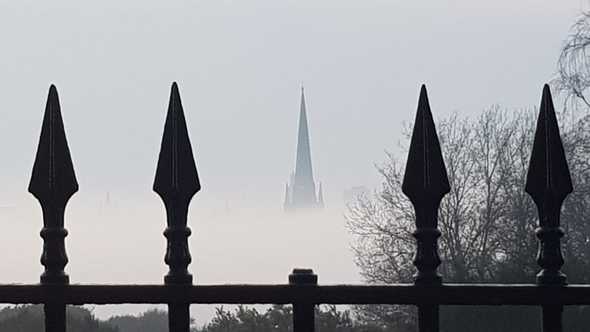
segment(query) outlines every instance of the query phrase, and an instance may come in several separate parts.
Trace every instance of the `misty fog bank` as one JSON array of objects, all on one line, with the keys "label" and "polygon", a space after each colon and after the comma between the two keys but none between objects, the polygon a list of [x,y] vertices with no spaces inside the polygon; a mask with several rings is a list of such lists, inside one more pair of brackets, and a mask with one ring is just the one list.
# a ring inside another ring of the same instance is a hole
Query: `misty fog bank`
[{"label": "misty fog bank", "polygon": [[[279,204],[269,207],[215,205],[211,204],[204,206],[197,196],[192,203],[188,221],[193,233],[188,240],[193,260],[189,268],[196,284],[245,283],[286,283],[288,275],[294,267],[312,268],[319,277],[319,283],[359,283],[360,279],[349,246],[350,238],[345,226],[344,204],[336,204],[323,210],[284,213]],[[166,242],[162,233],[165,227],[165,216],[163,206],[155,195],[151,201],[127,201],[111,194],[106,202],[104,197],[95,204],[83,205],[84,201],[72,199],[67,211],[65,225],[69,232],[65,242],[70,261],[66,267],[72,283],[159,283],[168,269],[163,260]],[[14,206],[0,209],[1,218],[13,224],[11,232],[0,232],[0,252],[4,252],[4,265],[12,267],[0,274],[0,283],[36,283],[43,270],[39,260],[43,242],[38,234],[42,226],[41,210],[32,198]],[[96,315],[103,318],[113,314],[137,313],[154,306],[142,305],[104,306],[93,306]],[[204,322],[213,314],[214,306],[192,305],[192,312],[200,323]]]}]

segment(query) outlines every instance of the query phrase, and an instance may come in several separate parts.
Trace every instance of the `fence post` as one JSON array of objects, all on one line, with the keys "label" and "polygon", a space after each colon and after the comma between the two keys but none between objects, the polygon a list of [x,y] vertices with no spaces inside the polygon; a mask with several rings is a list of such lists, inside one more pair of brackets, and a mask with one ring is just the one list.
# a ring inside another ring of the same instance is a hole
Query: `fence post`
[{"label": "fence post", "polygon": [[[201,188],[189,138],[177,83],[172,84],[170,99],[157,167],[153,189],[161,198],[165,206],[167,215],[167,227],[164,233],[167,240],[167,248],[165,256],[165,262],[169,267],[169,273],[164,277],[165,285],[171,285],[188,286],[192,285],[192,275],[188,272],[187,268],[191,261],[191,257],[188,245],[188,241],[191,231],[187,224],[188,207],[192,198]],[[169,311],[169,332],[190,332],[190,304],[182,302],[168,303]]]},{"label": "fence post", "polygon": [[[537,206],[539,218],[539,226],[536,230],[536,234],[539,240],[539,246],[537,261],[542,270],[537,275],[537,284],[541,286],[560,287],[566,285],[566,277],[560,270],[564,262],[561,250],[560,240],[564,233],[560,226],[560,212],[563,201],[573,190],[570,174],[560,135],[549,86],[545,85],[543,91],[531,157],[526,182],[526,191],[532,198]],[[543,332],[562,332],[562,315],[563,307],[560,303],[543,305]]]},{"label": "fence post", "polygon": [[[68,146],[63,124],[57,90],[55,86],[51,85],[48,96],[39,143],[28,190],[39,202],[42,209],[44,226],[40,233],[44,241],[41,262],[45,269],[40,279],[41,283],[45,285],[65,285],[69,283],[69,277],[63,270],[68,262],[65,246],[65,238],[68,233],[64,226],[64,214],[67,203],[71,196],[78,190],[78,186]],[[64,301],[57,298],[52,302],[44,304],[46,332],[66,332],[66,307]]]},{"label": "fence post", "polygon": [[[414,207],[416,219],[416,230],[413,234],[417,242],[417,249],[414,261],[417,271],[414,277],[416,286],[435,287],[441,284],[442,279],[435,271],[441,262],[439,257],[437,243],[440,233],[437,227],[438,208],[442,199],[450,190],[447,174],[428,100],[426,87],[422,84],[418,105],[404,177],[402,187],[403,192],[411,201]],[[420,304],[418,308],[418,323],[420,332],[439,332],[439,310],[438,305]]]},{"label": "fence post", "polygon": [[[299,301],[294,303],[293,304],[293,328],[294,332],[315,332],[315,304],[310,302]],[[312,286],[317,285],[318,278],[316,274],[314,274],[312,269],[294,269],[289,276],[289,285],[303,285]]]}]

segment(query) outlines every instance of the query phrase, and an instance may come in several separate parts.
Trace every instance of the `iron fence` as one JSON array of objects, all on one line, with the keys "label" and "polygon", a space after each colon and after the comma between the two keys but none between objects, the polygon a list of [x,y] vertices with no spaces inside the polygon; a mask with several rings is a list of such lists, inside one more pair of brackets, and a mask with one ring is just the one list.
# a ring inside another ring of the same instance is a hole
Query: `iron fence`
[{"label": "iron fence", "polygon": [[414,205],[416,220],[415,236],[417,247],[414,263],[417,269],[414,284],[372,285],[318,285],[316,275],[309,269],[294,269],[286,284],[272,285],[193,285],[192,278],[186,267],[192,262],[187,240],[191,233],[187,220],[189,202],[201,188],[196,168],[177,85],[173,83],[153,189],[163,200],[167,215],[167,227],[164,232],[167,242],[165,258],[169,271],[161,285],[92,285],[70,284],[64,269],[68,261],[65,248],[64,214],[68,200],[78,189],[76,178],[65,134],[56,86],[50,86],[37,153],[28,190],[39,200],[43,214],[43,227],[40,234],[44,241],[41,262],[45,268],[39,284],[29,285],[10,284],[0,285],[0,303],[22,304],[27,303],[44,304],[46,332],[66,332],[65,305],[139,303],[168,304],[169,330],[173,332],[188,332],[190,328],[189,304],[292,304],[294,308],[293,327],[296,332],[314,332],[314,306],[320,304],[393,304],[418,306],[419,332],[434,332],[439,330],[439,305],[534,305],[542,307],[543,332],[558,332],[562,330],[563,305],[590,305],[590,285],[567,285],[565,275],[559,270],[564,263],[559,242],[564,233],[560,226],[560,211],[563,200],[573,189],[563,149],[549,87],[544,87],[525,190],[531,195],[538,209],[539,223],[536,233],[539,240],[538,263],[541,269],[534,284],[445,284],[436,271],[440,263],[437,242],[440,233],[437,227],[437,215],[440,202],[450,187],[425,88],[421,89],[402,189]]}]

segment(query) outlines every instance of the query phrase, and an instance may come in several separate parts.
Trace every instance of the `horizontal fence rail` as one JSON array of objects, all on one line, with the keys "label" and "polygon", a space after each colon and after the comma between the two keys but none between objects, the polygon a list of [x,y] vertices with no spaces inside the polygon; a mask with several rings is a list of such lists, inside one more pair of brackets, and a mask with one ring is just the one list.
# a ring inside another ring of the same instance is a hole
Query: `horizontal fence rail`
[{"label": "horizontal fence rail", "polygon": [[77,305],[86,304],[162,304],[179,301],[194,304],[291,304],[295,302],[307,302],[315,304],[389,304],[412,305],[427,304],[450,305],[537,305],[550,304],[573,305],[590,305],[590,285],[570,285],[561,287],[548,287],[524,284],[445,284],[431,287],[417,286],[409,284],[387,285],[339,285],[295,286],[286,284],[270,285],[245,285],[205,285],[183,286],[151,285],[78,285],[56,286],[28,285],[0,285],[0,298],[2,302],[15,304],[26,303],[40,304],[57,299],[67,304]]},{"label": "horizontal fence rail", "polygon": [[0,303],[22,304],[27,303],[44,304],[46,332],[66,332],[65,305],[142,303],[169,304],[169,330],[173,332],[190,332],[190,304],[293,304],[293,328],[295,332],[314,332],[314,306],[320,304],[383,304],[414,305],[418,307],[418,328],[420,332],[439,332],[439,305],[534,305],[543,307],[543,332],[562,332],[562,313],[564,305],[590,305],[590,285],[567,285],[567,278],[560,270],[564,263],[559,240],[565,235],[560,226],[560,212],[563,201],[573,189],[559,131],[549,87],[544,86],[525,189],[538,207],[539,226],[536,232],[539,242],[537,261],[540,267],[535,284],[449,284],[436,272],[441,260],[438,253],[438,211],[441,200],[451,190],[425,87],[421,88],[402,188],[414,206],[416,219],[416,253],[414,261],[417,270],[413,284],[374,285],[317,285],[318,277],[309,269],[295,269],[288,277],[288,283],[277,285],[193,285],[193,278],[188,269],[191,259],[188,241],[191,231],[187,224],[188,208],[193,197],[201,188],[177,83],[173,82],[153,188],[162,199],[167,217],[165,262],[170,268],[161,285],[86,285],[72,284],[64,269],[68,262],[65,246],[66,231],[64,217],[67,201],[79,190],[63,124],[57,89],[52,85],[49,91],[37,153],[28,190],[39,200],[43,214],[43,247],[41,262],[45,269],[38,285],[0,284]]}]

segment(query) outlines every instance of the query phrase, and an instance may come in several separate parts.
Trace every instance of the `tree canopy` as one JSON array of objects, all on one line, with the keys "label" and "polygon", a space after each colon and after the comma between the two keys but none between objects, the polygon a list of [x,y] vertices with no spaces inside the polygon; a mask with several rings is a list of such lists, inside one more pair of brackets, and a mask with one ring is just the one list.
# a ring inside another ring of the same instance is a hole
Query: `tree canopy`
[{"label": "tree canopy", "polygon": [[[535,127],[536,113],[532,110],[507,111],[493,105],[475,118],[452,115],[437,122],[437,129],[447,170],[451,190],[441,203],[438,215],[438,226],[441,233],[439,244],[442,263],[439,270],[446,282],[481,282],[532,283],[538,268],[536,261],[537,243],[535,232],[538,222],[536,207],[524,190]],[[372,195],[361,196],[349,206],[347,217],[349,230],[355,235],[353,247],[357,264],[364,279],[369,283],[411,282],[415,269],[412,263],[415,252],[415,240],[411,234],[415,229],[414,209],[401,190],[403,175],[403,160],[390,153],[386,162],[378,168],[383,180],[381,188]],[[567,233],[562,242],[566,264],[563,269],[570,282],[589,282],[590,276],[585,272],[590,268],[589,227],[587,222],[590,209],[590,117],[584,116],[574,123],[562,126],[562,138],[575,190],[565,202],[562,212],[562,226]],[[414,329],[415,313],[406,307],[392,306],[369,306],[359,310],[367,321],[385,321],[400,331]]]},{"label": "tree canopy", "polygon": [[590,49],[590,12],[583,12],[570,29],[570,33],[565,41],[561,51],[558,63],[558,77],[553,81],[554,85],[558,91],[563,93],[565,97],[565,105],[576,107],[581,103],[586,108],[590,107],[590,69],[590,60],[587,53]]}]

